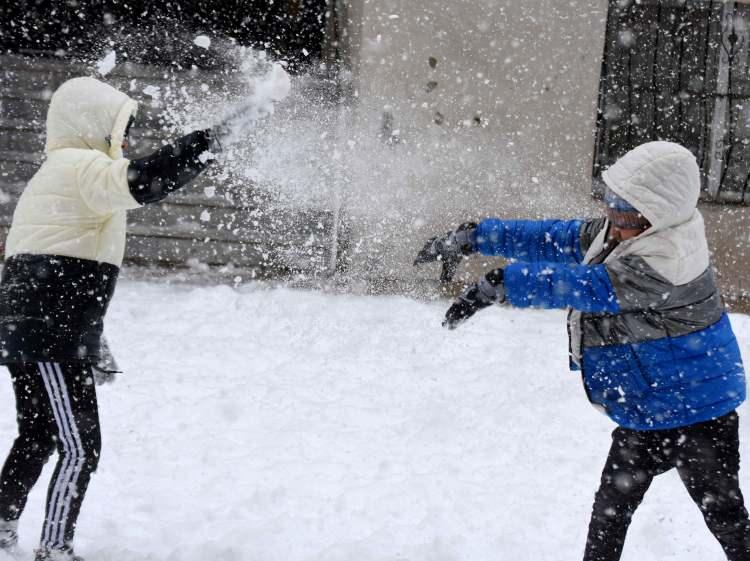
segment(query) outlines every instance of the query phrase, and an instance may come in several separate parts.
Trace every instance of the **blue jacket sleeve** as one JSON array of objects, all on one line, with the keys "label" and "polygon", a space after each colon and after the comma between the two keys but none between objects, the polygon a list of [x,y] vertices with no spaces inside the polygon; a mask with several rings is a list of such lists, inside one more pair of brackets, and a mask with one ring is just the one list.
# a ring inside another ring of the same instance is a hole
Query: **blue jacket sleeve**
[{"label": "blue jacket sleeve", "polygon": [[504,281],[506,298],[509,303],[517,307],[564,308],[569,307],[585,312],[598,313],[619,313],[620,307],[606,265],[572,265],[556,263],[513,263],[504,269]]},{"label": "blue jacket sleeve", "polygon": [[580,235],[583,222],[579,220],[566,221],[558,220],[541,220],[543,221],[486,219],[479,224],[476,231],[476,250],[484,255],[498,255],[526,262],[580,263],[584,258],[580,242]]}]

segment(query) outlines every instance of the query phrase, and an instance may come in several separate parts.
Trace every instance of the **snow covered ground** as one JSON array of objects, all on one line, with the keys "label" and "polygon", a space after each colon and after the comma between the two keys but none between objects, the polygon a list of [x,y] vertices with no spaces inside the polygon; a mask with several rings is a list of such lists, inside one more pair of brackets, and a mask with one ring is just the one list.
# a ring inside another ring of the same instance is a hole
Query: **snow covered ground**
[{"label": "snow covered ground", "polygon": [[[99,389],[105,450],[80,518],[77,548],[90,561],[390,561],[577,560],[581,557],[590,507],[608,446],[612,424],[588,404],[577,375],[567,372],[564,313],[489,309],[454,333],[440,328],[445,302],[425,304],[398,297],[339,296],[281,289],[169,286],[133,281],[120,284],[108,318],[109,338],[126,373],[113,385]],[[624,554],[625,561],[714,561],[725,559],[673,471],[656,480],[634,520]],[[40,531],[45,487],[35,489],[21,524],[21,544],[27,551],[34,547]],[[9,446],[15,431],[10,379],[0,375],[0,453]],[[750,495],[750,413],[743,405],[743,488]],[[746,358],[750,354],[750,317],[733,316]]]}]

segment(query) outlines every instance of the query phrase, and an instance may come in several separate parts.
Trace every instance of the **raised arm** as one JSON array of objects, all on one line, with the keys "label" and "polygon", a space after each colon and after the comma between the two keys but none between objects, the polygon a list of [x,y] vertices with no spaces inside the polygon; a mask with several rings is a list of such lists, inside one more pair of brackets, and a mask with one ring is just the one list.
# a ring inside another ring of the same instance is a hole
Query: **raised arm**
[{"label": "raised arm", "polygon": [[444,325],[453,329],[477,311],[494,303],[506,302],[516,307],[571,308],[590,313],[615,314],[652,309],[671,309],[676,303],[684,302],[686,295],[704,303],[719,297],[714,289],[713,272],[709,266],[700,278],[705,280],[687,285],[676,286],[660,274],[641,256],[629,255],[605,264],[596,265],[547,263],[513,263],[504,268],[492,271],[478,282],[468,287],[448,311]]},{"label": "raised arm", "polygon": [[136,208],[148,203],[157,202],[194,179],[201,172],[206,168],[210,160],[211,137],[209,131],[195,131],[165,146],[148,156],[138,159],[130,160],[123,158],[113,160],[105,155],[94,151],[81,160],[76,169],[79,191],[86,204],[97,213],[108,214],[118,211]]},{"label": "raised arm", "polygon": [[211,130],[199,130],[182,137],[170,144],[164,146],[150,155],[143,158],[132,160],[128,167],[128,181],[130,192],[135,200],[141,204],[146,204],[160,201],[170,193],[182,187],[191,181],[206,168],[210,160],[209,156],[211,147]]}]

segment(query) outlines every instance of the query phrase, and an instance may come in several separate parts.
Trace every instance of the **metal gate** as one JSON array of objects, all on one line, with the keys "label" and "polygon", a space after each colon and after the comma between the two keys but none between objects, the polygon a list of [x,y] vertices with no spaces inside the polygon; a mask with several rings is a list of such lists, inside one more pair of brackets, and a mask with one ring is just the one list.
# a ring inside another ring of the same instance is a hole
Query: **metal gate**
[{"label": "metal gate", "polygon": [[736,0],[610,0],[600,86],[599,110],[593,174],[595,195],[602,194],[601,171],[634,146],[653,140],[670,140],[683,144],[695,154],[702,171],[703,198],[707,200],[750,203],[750,68],[748,26],[750,22],[750,4]]}]

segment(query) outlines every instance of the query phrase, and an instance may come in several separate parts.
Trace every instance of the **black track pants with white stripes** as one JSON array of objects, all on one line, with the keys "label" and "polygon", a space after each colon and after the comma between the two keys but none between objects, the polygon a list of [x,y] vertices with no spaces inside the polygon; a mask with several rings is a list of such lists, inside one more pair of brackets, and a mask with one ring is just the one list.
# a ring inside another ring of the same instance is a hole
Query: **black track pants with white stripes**
[{"label": "black track pants with white stripes", "polygon": [[101,446],[101,438],[95,387],[90,365],[77,363],[23,363],[7,365],[11,373],[15,395],[19,433],[0,474],[0,519],[13,520],[19,518],[24,509],[29,492],[40,476],[43,466],[56,448],[59,456],[48,490],[45,522],[42,533],[41,546],[50,549],[69,549],[71,545],[79,512],[91,475],[97,467]]}]

